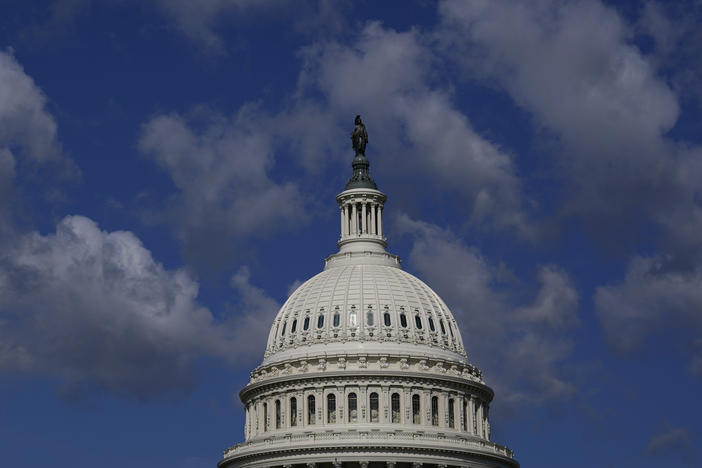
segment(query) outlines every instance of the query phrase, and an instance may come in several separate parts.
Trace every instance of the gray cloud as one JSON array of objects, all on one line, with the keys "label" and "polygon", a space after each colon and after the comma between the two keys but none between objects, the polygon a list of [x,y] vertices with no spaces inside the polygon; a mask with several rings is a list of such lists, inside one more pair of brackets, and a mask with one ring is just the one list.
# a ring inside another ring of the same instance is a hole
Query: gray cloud
[{"label": "gray cloud", "polygon": [[248,365],[251,353],[258,355],[267,330],[261,324],[274,315],[278,305],[250,284],[247,274],[239,272],[232,283],[246,307],[235,317],[215,319],[210,311],[197,302],[198,284],[184,270],[167,270],[152,258],[151,254],[130,231],[104,232],[90,219],[80,216],[68,216],[59,223],[55,234],[45,235],[31,233],[20,236],[0,251],[0,372],[45,375],[57,378],[66,393],[75,394],[96,389],[105,389],[121,395],[145,398],[167,393],[180,393],[189,389],[195,382],[194,365],[199,358],[212,357],[231,363]]},{"label": "gray cloud", "polygon": [[[657,353],[670,352],[690,358],[689,371],[695,375],[702,377],[702,349],[699,338],[702,334],[702,270],[698,265],[691,269],[681,268],[671,256],[637,257],[631,261],[623,283],[598,288],[595,295],[596,310],[603,330],[610,345],[619,353],[629,354],[646,348],[655,349]],[[670,332],[674,333],[678,348],[662,341]]]},{"label": "gray cloud", "polygon": [[410,264],[446,301],[460,324],[469,359],[485,371],[486,379],[500,395],[499,406],[516,407],[522,405],[535,405],[561,400],[574,394],[576,388],[564,371],[563,364],[570,356],[574,340],[573,332],[580,322],[577,315],[578,295],[567,274],[553,266],[543,266],[538,269],[536,292],[533,297],[518,293],[521,285],[504,279],[503,268],[491,264],[481,254],[448,231],[427,223],[400,216],[398,220],[399,229],[413,238],[413,244],[408,259]]}]

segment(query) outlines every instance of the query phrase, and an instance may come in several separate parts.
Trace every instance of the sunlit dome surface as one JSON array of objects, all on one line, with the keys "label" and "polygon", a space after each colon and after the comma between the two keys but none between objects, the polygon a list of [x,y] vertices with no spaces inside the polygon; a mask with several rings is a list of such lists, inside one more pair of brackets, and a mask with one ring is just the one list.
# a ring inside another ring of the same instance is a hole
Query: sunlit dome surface
[{"label": "sunlit dome surface", "polygon": [[459,330],[449,309],[437,294],[422,281],[397,267],[371,264],[348,264],[326,269],[303,284],[292,294],[280,310],[274,322],[268,339],[265,364],[302,355],[309,356],[338,351],[397,352],[416,355],[439,357],[465,362],[465,353]]}]

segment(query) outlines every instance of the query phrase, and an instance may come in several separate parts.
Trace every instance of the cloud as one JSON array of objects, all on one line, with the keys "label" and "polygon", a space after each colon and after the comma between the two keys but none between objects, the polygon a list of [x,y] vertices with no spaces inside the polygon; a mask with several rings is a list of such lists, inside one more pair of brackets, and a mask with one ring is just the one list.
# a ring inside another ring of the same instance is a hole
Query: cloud
[{"label": "cloud", "polygon": [[[702,332],[702,270],[697,262],[691,267],[681,265],[680,260],[670,256],[661,255],[654,257],[636,257],[630,262],[625,279],[621,283],[597,288],[595,296],[596,311],[606,338],[613,349],[622,354],[629,354],[647,349],[660,353],[670,349],[690,359],[689,369],[692,374],[702,377],[702,347],[699,337]],[[677,349],[663,342],[672,332],[678,345]]]},{"label": "cloud", "polygon": [[157,115],[143,125],[138,148],[158,164],[171,178],[178,191],[169,201],[169,209],[165,216],[175,227],[188,252],[214,261],[227,257],[233,247],[232,239],[244,239],[261,236],[282,228],[294,226],[304,222],[303,200],[296,183],[274,180],[270,174],[275,163],[273,135],[267,129],[266,116],[257,114],[255,110],[246,106],[230,119],[205,111],[202,119],[189,119],[177,114]]},{"label": "cloud", "polygon": [[632,43],[632,29],[616,12],[597,1],[560,2],[543,0],[527,4],[518,2],[463,2],[446,0],[440,5],[442,24],[436,33],[437,41],[443,45],[446,56],[459,65],[469,79],[479,79],[505,90],[516,103],[532,115],[537,126],[556,137],[559,145],[552,154],[555,173],[566,196],[560,208],[562,215],[575,215],[596,234],[614,245],[630,245],[642,226],[651,222],[664,223],[667,210],[683,204],[688,211],[696,209],[687,189],[675,175],[687,169],[687,161],[677,145],[664,136],[676,123],[679,113],[678,98],[665,82],[657,76],[656,70]]},{"label": "cloud", "polygon": [[533,297],[519,293],[520,285],[508,279],[512,276],[503,267],[492,265],[476,249],[469,246],[450,232],[431,224],[411,219],[403,215],[398,218],[398,229],[412,238],[413,242],[408,261],[421,278],[433,287],[449,305],[461,328],[469,359],[485,371],[486,380],[499,393],[501,404],[514,408],[523,405],[538,405],[568,398],[577,390],[564,371],[563,363],[567,361],[573,348],[573,332],[579,324],[577,313],[578,295],[567,274],[554,266],[542,266],[538,269],[536,291]]},{"label": "cloud", "polygon": [[693,433],[689,430],[685,428],[672,428],[651,438],[645,450],[646,454],[651,457],[656,457],[664,455],[670,452],[689,451],[691,448],[691,439],[693,439]]},{"label": "cloud", "polygon": [[[105,389],[123,396],[142,398],[186,391],[195,384],[195,365],[199,359],[212,358],[239,365],[265,338],[261,323],[277,309],[277,304],[250,284],[247,275],[237,274],[233,284],[247,307],[233,317],[216,319],[210,311],[197,302],[198,284],[185,270],[168,270],[156,261],[133,233],[125,231],[104,232],[90,219],[80,216],[68,216],[59,223],[54,234],[44,235],[34,232],[17,237],[11,244],[3,244],[0,255],[0,372],[48,376],[58,379],[67,394],[76,395],[97,389]],[[240,324],[259,324],[251,329],[241,329]]]},{"label": "cloud", "polygon": [[57,125],[55,119],[46,109],[47,98],[34,82],[24,71],[11,52],[0,51],[0,148],[10,149],[33,163],[68,162],[63,159],[62,149],[57,137]]},{"label": "cloud", "polygon": [[[438,59],[420,31],[398,32],[371,21],[359,33],[351,45],[343,44],[333,41],[322,41],[305,48],[301,53],[303,63],[296,96],[300,102],[321,102],[321,108],[332,121],[350,121],[354,114],[365,116],[370,135],[369,158],[394,171],[396,178],[410,185],[421,183],[440,186],[458,195],[467,207],[466,214],[475,223],[514,229],[523,234],[530,234],[532,229],[522,206],[522,190],[510,155],[496,144],[478,134],[473,128],[467,116],[456,108],[450,88],[437,82],[434,71]],[[381,154],[383,159],[373,160],[375,154]]]}]

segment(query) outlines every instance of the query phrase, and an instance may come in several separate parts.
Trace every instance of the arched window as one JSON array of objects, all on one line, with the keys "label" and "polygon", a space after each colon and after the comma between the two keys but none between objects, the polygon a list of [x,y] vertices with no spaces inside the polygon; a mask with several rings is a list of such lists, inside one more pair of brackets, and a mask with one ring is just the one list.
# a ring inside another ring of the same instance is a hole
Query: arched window
[{"label": "arched window", "polygon": [[420,395],[416,394],[412,396],[412,406],[413,424],[420,424],[421,422],[421,416],[420,409],[421,411],[420,402]]},{"label": "arched window", "polygon": [[350,311],[349,314],[349,326],[352,327],[356,327],[358,322],[358,318],[356,310],[354,306],[352,306]]},{"label": "arched window", "polygon": [[391,317],[389,312],[385,312],[383,315],[384,321],[385,326],[391,326]]},{"label": "arched window", "polygon": [[327,423],[336,423],[336,399],[334,394],[327,394]]},{"label": "arched window", "polygon": [[297,319],[294,319],[292,323],[290,332],[293,333],[296,331],[297,321]]},{"label": "arched window", "polygon": [[437,426],[438,426],[438,397],[434,395],[431,399],[431,421],[432,425]]},{"label": "arched window", "polygon": [[370,394],[370,422],[379,422],[379,399],[377,393],[374,392]]},{"label": "arched window", "polygon": [[281,336],[285,336],[287,322],[284,322],[283,325],[281,333]]},{"label": "arched window", "polygon": [[281,425],[281,404],[280,400],[276,400],[275,403],[275,427],[276,429],[280,429]]},{"label": "arched window", "polygon": [[468,407],[467,402],[464,397],[463,402],[463,409],[462,413],[463,417],[462,426],[463,431],[467,431],[468,413],[467,409]]},{"label": "arched window", "polygon": [[368,326],[373,326],[374,324],[374,315],[372,310],[369,310],[367,311],[366,322]]},{"label": "arched window", "polygon": [[477,422],[478,416],[478,407],[480,403],[476,400],[473,406],[473,434],[477,435],[478,431],[478,420]]},{"label": "arched window", "polygon": [[428,317],[429,326],[431,331],[433,332],[435,331],[435,327],[433,319],[430,317]]},{"label": "arched window", "polygon": [[320,329],[323,327],[324,323],[324,315],[322,314],[321,313],[318,317],[317,324],[317,328]]},{"label": "arched window", "polygon": [[308,424],[310,425],[314,425],[316,421],[316,420],[315,397],[313,395],[309,395],[307,401],[308,399],[308,406],[307,410],[308,416]]},{"label": "arched window", "polygon": [[422,323],[421,318],[419,315],[415,315],[415,322],[417,329],[421,330],[422,328]]},{"label": "arched window", "polygon": [[392,423],[400,423],[400,395],[397,393],[393,393],[391,397],[391,413]]},{"label": "arched window", "polygon": [[297,401],[295,397],[290,398],[290,426],[292,427],[297,426]]},{"label": "arched window", "polygon": [[455,399],[451,398],[448,401],[448,424],[450,428],[455,429],[455,423],[454,404],[454,400]]},{"label": "arched window", "polygon": [[440,326],[442,334],[446,335],[446,332],[444,324],[443,319],[440,319]]},{"label": "arched window", "polygon": [[268,413],[268,408],[267,403],[264,402],[263,405],[264,428],[264,431],[268,431],[269,430]]},{"label": "arched window", "polygon": [[306,316],[303,323],[303,330],[308,330],[309,328],[310,317],[308,316]]},{"label": "arched window", "polygon": [[333,327],[339,327],[340,323],[340,314],[337,312],[335,312],[333,316]]},{"label": "arched window", "polygon": [[452,325],[450,321],[447,321],[450,334],[453,339],[454,336],[453,329]]},{"label": "arched window", "polygon": [[403,313],[401,313],[400,316],[400,323],[403,328],[406,328],[407,326],[407,322],[406,315]]},{"label": "arched window", "polygon": [[350,393],[348,396],[348,414],[349,422],[357,422],[357,397],[356,393]]}]

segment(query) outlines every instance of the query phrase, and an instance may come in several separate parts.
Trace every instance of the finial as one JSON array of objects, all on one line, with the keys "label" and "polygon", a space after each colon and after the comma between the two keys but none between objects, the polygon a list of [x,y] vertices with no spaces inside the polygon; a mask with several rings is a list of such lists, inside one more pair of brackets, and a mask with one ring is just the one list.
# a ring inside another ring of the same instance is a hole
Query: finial
[{"label": "finial", "polygon": [[356,155],[361,154],[365,155],[365,149],[368,142],[368,137],[365,126],[362,121],[360,115],[355,116],[354,128],[351,136],[352,142],[352,146],[355,151]]}]

